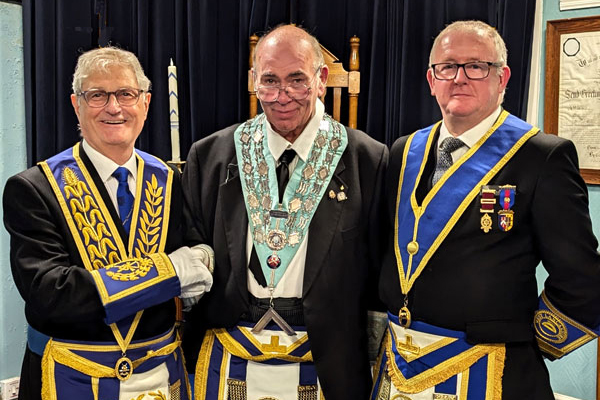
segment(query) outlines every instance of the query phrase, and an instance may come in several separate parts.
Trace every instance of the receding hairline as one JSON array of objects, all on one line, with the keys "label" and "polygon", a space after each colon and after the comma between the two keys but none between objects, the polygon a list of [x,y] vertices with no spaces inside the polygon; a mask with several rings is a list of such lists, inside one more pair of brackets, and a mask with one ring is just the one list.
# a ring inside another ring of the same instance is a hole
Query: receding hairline
[{"label": "receding hairline", "polygon": [[489,40],[496,54],[497,60],[492,60],[495,62],[500,62],[503,66],[507,65],[507,53],[506,44],[496,29],[482,21],[474,20],[463,20],[459,21],[456,21],[448,25],[437,35],[431,48],[429,59],[429,65],[433,64],[433,57],[434,53],[439,47],[443,39],[453,33],[474,33],[485,39]]},{"label": "receding hairline", "polygon": [[261,50],[264,45],[269,44],[269,40],[276,40],[282,42],[287,42],[296,43],[303,42],[312,55],[313,59],[313,66],[315,70],[319,67],[324,64],[324,61],[320,45],[317,39],[303,28],[293,25],[279,25],[266,33],[261,37],[259,39],[255,48],[253,63],[255,69],[256,69]]}]

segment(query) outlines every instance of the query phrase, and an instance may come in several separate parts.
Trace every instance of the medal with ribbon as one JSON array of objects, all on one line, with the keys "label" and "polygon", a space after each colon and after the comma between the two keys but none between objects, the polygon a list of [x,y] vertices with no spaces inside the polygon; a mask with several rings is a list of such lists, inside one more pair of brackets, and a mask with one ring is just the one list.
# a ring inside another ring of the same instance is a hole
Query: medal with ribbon
[{"label": "medal with ribbon", "polygon": [[499,186],[498,192],[499,202],[502,208],[498,213],[498,225],[500,230],[506,232],[512,229],[513,225],[514,217],[514,211],[510,209],[514,204],[515,198],[516,186],[509,185]]}]

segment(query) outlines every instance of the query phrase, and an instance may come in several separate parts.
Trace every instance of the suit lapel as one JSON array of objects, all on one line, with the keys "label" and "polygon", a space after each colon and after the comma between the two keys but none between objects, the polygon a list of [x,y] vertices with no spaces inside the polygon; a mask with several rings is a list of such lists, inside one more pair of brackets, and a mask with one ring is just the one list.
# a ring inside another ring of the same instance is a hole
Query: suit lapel
[{"label": "suit lapel", "polygon": [[303,297],[305,297],[316,278],[325,261],[325,258],[330,249],[332,240],[339,229],[339,221],[345,201],[339,201],[329,198],[330,190],[337,194],[342,186],[348,187],[343,178],[343,173],[345,166],[343,156],[339,161],[333,176],[320,202],[309,228],[308,242],[304,275],[303,290]]},{"label": "suit lapel", "polygon": [[[247,213],[237,166],[237,161],[235,157],[228,166],[227,179],[220,187],[218,204],[221,204],[221,210],[228,253],[230,257],[232,272],[236,277],[238,289],[242,292],[243,298],[247,298],[247,274],[246,245],[248,224]],[[244,266],[240,269],[238,266]]]}]

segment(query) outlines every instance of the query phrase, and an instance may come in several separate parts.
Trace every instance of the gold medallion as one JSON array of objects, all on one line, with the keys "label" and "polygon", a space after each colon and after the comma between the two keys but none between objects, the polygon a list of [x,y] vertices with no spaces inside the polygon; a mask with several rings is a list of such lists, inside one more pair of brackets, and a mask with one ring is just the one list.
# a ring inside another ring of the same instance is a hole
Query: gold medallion
[{"label": "gold medallion", "polygon": [[286,243],[286,236],[284,232],[280,230],[275,229],[268,232],[266,240],[268,247],[272,250],[276,251],[280,250],[284,248]]},{"label": "gold medallion", "polygon": [[410,326],[411,322],[411,314],[409,310],[406,306],[405,306],[400,309],[399,314],[399,322],[402,327],[407,328]]},{"label": "gold medallion", "polygon": [[128,380],[131,376],[133,372],[133,365],[130,359],[124,356],[116,362],[115,369],[116,376],[119,380],[124,381]]},{"label": "gold medallion", "polygon": [[481,229],[484,230],[485,233],[487,233],[492,229],[492,225],[493,223],[491,217],[486,212],[481,218]]}]

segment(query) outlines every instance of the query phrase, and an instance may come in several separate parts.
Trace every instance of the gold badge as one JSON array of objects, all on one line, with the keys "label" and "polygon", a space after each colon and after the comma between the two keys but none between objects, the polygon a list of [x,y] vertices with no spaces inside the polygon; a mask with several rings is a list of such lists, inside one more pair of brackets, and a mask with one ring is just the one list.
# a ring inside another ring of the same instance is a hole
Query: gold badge
[{"label": "gold badge", "polygon": [[487,233],[492,229],[492,225],[493,223],[491,217],[486,212],[481,218],[481,229],[484,230],[485,233]]},{"label": "gold badge", "polygon": [[328,194],[329,198],[332,199],[336,198],[336,195],[334,191],[332,190],[330,190]]},{"label": "gold badge", "polygon": [[123,356],[116,363],[115,368],[116,376],[119,380],[124,381],[128,380],[131,376],[133,372],[133,365],[131,361],[127,357]]}]

